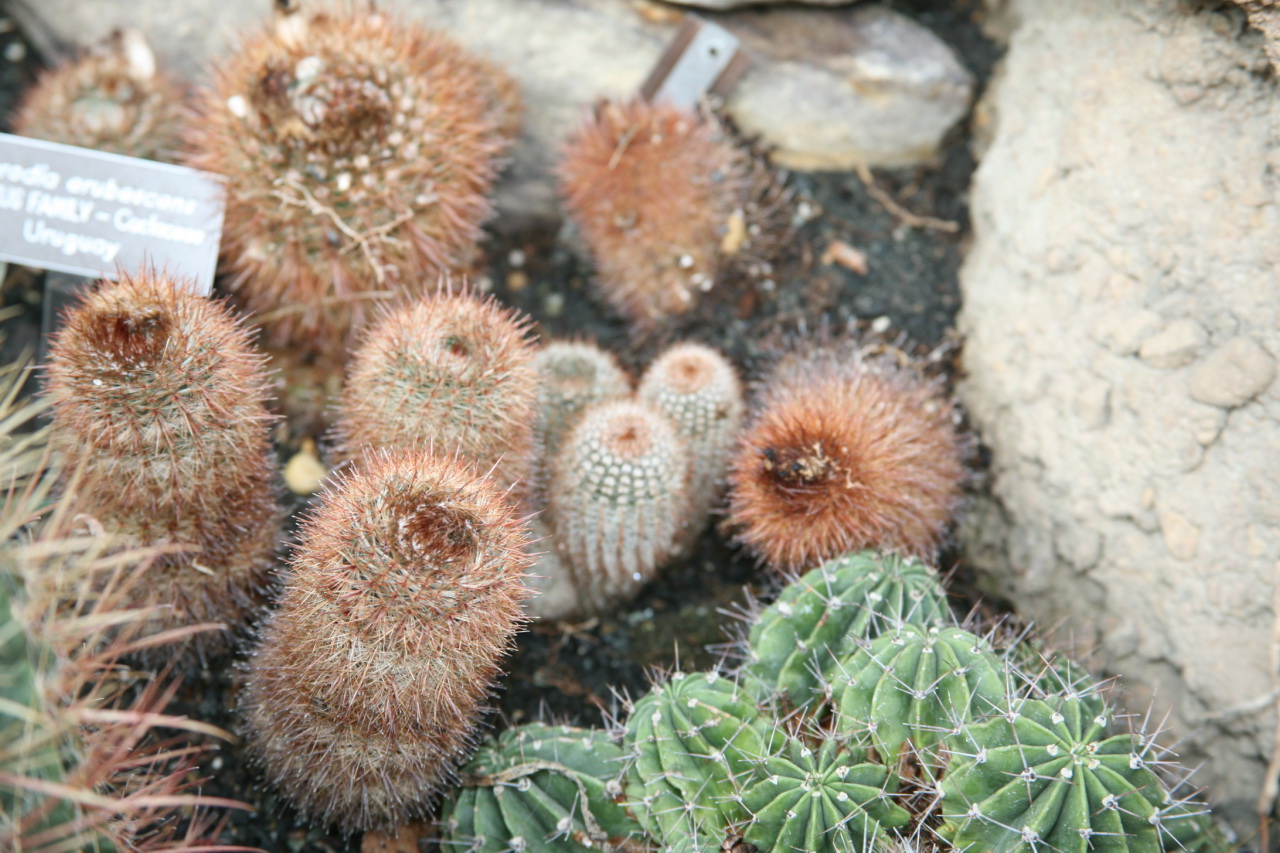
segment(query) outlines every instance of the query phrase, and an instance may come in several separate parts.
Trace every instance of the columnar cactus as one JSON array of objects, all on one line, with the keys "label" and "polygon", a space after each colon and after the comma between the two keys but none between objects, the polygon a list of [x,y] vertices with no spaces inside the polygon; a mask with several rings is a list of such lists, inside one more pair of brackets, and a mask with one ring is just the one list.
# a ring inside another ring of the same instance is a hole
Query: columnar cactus
[{"label": "columnar cactus", "polygon": [[674,422],[687,443],[690,460],[690,509],[687,523],[681,535],[681,544],[687,548],[701,532],[723,493],[727,463],[741,424],[744,406],[741,383],[732,364],[715,349],[695,342],[684,342],[665,349],[641,377],[636,393],[637,397],[651,402]]},{"label": "columnar cactus", "polygon": [[617,800],[621,793],[617,779],[622,766],[623,752],[603,731],[531,724],[507,731],[480,748],[470,762],[460,770],[461,788],[445,802],[440,820],[446,847],[473,853],[549,850],[569,853],[615,848],[643,832]]},{"label": "columnar cactus", "polygon": [[214,84],[198,101],[199,117],[190,125],[188,164],[225,175],[228,189],[222,255],[232,290],[258,318],[270,346],[305,353],[326,361],[339,359],[378,301],[396,293],[417,294],[435,289],[442,273],[464,268],[491,210],[486,196],[514,130],[514,87],[499,70],[468,54],[448,38],[364,5],[338,4],[332,8],[291,13],[217,63]]},{"label": "columnar cactus", "polygon": [[77,61],[46,72],[24,96],[13,120],[13,132],[20,135],[140,158],[170,161],[177,155],[183,118],[184,91],[173,79],[157,70],[155,56],[138,31],[117,31]]},{"label": "columnar cactus", "polygon": [[241,700],[252,755],[271,779],[306,817],[337,824],[346,831],[393,827],[420,815],[468,748],[482,703],[523,618],[526,533],[514,510],[488,479],[455,458],[420,449],[368,455],[327,494],[305,522],[279,609],[264,629]]},{"label": "columnar cactus", "polygon": [[644,334],[691,309],[700,295],[713,288],[738,257],[757,254],[769,229],[762,228],[769,209],[762,201],[773,188],[773,176],[742,146],[734,141],[714,117],[701,115],[666,104],[652,104],[639,100],[627,104],[604,103],[566,145],[558,172],[567,211],[579,229],[598,267],[597,287],[604,301]]},{"label": "columnar cactus", "polygon": [[773,604],[762,611],[751,627],[747,643],[748,659],[742,670],[750,683],[760,683],[766,691],[782,691],[798,707],[823,697],[839,671],[841,663],[858,652],[859,644],[907,622],[926,628],[947,624],[952,616],[936,572],[914,558],[857,551],[829,561],[786,586]]},{"label": "columnar cactus", "polygon": [[532,362],[536,349],[529,331],[529,319],[501,306],[492,298],[481,299],[468,292],[447,291],[423,297],[390,312],[368,330],[353,357],[335,423],[336,455],[353,460],[366,448],[406,448],[431,444],[448,453],[456,452],[474,463],[481,473],[492,471],[497,483],[524,492],[531,480],[535,459],[534,424],[538,378]]},{"label": "columnar cactus", "polygon": [[853,550],[871,547],[894,550],[931,559],[959,500],[965,469],[951,405],[934,387],[885,358],[873,357],[843,344],[785,358],[769,376],[731,462],[728,521],[737,529],[737,539],[774,571],[795,571]]},{"label": "columnar cactus", "polygon": [[598,401],[625,397],[631,392],[631,382],[614,355],[590,342],[558,340],[545,344],[533,358],[538,374],[538,432],[545,458],[552,458],[557,454],[563,438],[587,406]]},{"label": "columnar cactus", "polygon": [[[261,356],[250,344],[248,330],[221,304],[193,294],[187,282],[146,271],[89,292],[69,312],[51,344],[45,391],[53,406],[52,444],[65,461],[68,484],[75,489],[80,511],[134,544],[176,546],[150,565],[148,581],[134,588],[138,606],[157,605],[151,620],[157,629],[215,622],[239,625],[260,601],[280,531],[274,460],[267,435],[272,419],[265,408],[268,381]],[[189,644],[193,652],[206,654],[227,641],[224,635],[199,634]]]},{"label": "columnar cactus", "polygon": [[686,445],[671,422],[649,404],[630,399],[600,402],[586,410],[566,439],[554,465],[549,487],[548,514],[553,527],[553,538],[568,561],[584,610],[601,608],[614,601],[629,598],[654,575],[673,552],[688,506],[688,458]]}]

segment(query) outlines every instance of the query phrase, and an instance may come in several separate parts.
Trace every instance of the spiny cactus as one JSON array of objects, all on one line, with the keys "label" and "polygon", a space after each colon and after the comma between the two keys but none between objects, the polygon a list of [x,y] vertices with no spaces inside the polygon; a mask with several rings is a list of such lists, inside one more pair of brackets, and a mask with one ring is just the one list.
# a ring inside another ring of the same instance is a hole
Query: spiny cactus
[{"label": "spiny cactus", "polygon": [[987,721],[971,724],[947,740],[953,757],[941,785],[941,835],[959,850],[973,846],[999,853],[1046,850],[1082,852],[1095,849],[1150,852],[1179,849],[1175,838],[1194,822],[1194,814],[1175,802],[1153,768],[1161,759],[1154,739],[1135,734],[1106,735],[1112,714],[1093,715],[1090,706],[1076,697],[1015,702],[1007,711]]},{"label": "spiny cactus", "polygon": [[638,384],[636,397],[651,402],[672,420],[687,443],[690,460],[690,511],[680,537],[682,550],[686,550],[702,531],[711,512],[722,496],[727,463],[741,424],[744,408],[742,387],[734,367],[718,350],[695,342],[684,342],[667,347],[647,369]]},{"label": "spiny cactus", "polygon": [[554,458],[566,433],[587,406],[598,401],[623,397],[631,393],[631,380],[612,354],[593,343],[582,341],[554,340],[544,345],[533,358],[538,374],[538,433],[545,458]]},{"label": "spiny cactus", "polygon": [[884,848],[885,829],[899,827],[910,821],[910,814],[892,799],[897,786],[889,766],[868,763],[861,748],[827,738],[816,751],[799,739],[792,739],[783,754],[766,758],[760,771],[762,777],[747,788],[741,800],[751,817],[743,836],[762,853],[792,853],[797,850],[812,853],[857,853]]},{"label": "spiny cactus", "polygon": [[460,770],[461,786],[445,803],[440,820],[447,848],[477,853],[551,850],[575,853],[591,850],[609,850],[643,834],[640,827],[617,800],[622,795],[617,780],[624,753],[603,731],[531,724],[506,731],[480,748],[470,762]]},{"label": "spiny cactus", "polygon": [[584,610],[598,609],[633,596],[645,582],[651,579],[672,553],[688,506],[688,458],[686,444],[669,420],[650,405],[633,399],[600,402],[588,408],[567,437],[554,465],[549,490],[548,511],[555,541],[567,558]]},{"label": "spiny cactus", "polygon": [[638,100],[625,104],[603,103],[565,146],[558,172],[566,208],[595,260],[599,276],[597,287],[603,299],[643,334],[665,321],[689,311],[701,294],[712,289],[737,257],[756,254],[770,229],[762,228],[768,207],[761,202],[773,187],[772,176],[744,147],[734,142],[716,119],[669,105]]},{"label": "spiny cactus", "polygon": [[471,461],[482,474],[491,471],[499,486],[514,486],[521,495],[530,484],[535,458],[533,423],[536,411],[537,379],[532,360],[536,350],[529,331],[529,319],[499,305],[492,297],[482,299],[466,290],[430,294],[389,312],[368,330],[352,359],[335,424],[338,457],[353,460],[366,448],[405,448],[430,444]]},{"label": "spiny cactus", "polygon": [[864,733],[885,763],[894,764],[905,749],[913,749],[933,765],[935,748],[943,739],[971,720],[979,719],[1004,707],[1008,694],[1001,664],[986,640],[958,627],[921,627],[905,623],[872,640],[861,640],[859,651],[839,664],[839,672],[833,680],[834,700],[841,730]]},{"label": "spiny cactus", "polygon": [[965,471],[950,402],[908,369],[841,343],[785,358],[766,380],[731,462],[728,518],[739,541],[774,571],[795,571],[855,549],[873,547],[931,558],[957,504]]},{"label": "spiny cactus", "polygon": [[173,79],[157,70],[155,56],[139,32],[119,29],[77,61],[44,73],[24,96],[12,123],[14,134],[140,158],[171,162],[177,153],[183,116],[184,91]]},{"label": "spiny cactus", "polygon": [[743,671],[749,682],[759,682],[766,691],[783,691],[795,705],[803,706],[820,697],[838,673],[840,664],[857,652],[859,641],[869,640],[906,622],[928,628],[948,624],[952,615],[935,571],[913,558],[867,551],[851,553],[829,561],[786,586],[773,604],[762,611],[751,627],[747,643],[748,659]]},{"label": "spiny cactus", "polygon": [[632,757],[625,774],[627,797],[634,802],[633,811],[642,826],[664,844],[700,839],[717,845],[726,828],[748,817],[741,796],[756,763],[782,747],[782,737],[770,727],[749,694],[730,681],[713,673],[677,674],[637,701],[627,723],[622,745]]},{"label": "spiny cactus", "polygon": [[[152,620],[155,630],[211,622],[240,625],[260,602],[279,533],[281,512],[276,499],[275,464],[268,438],[267,379],[261,355],[251,346],[248,330],[220,303],[192,294],[188,282],[148,270],[88,292],[69,312],[51,344],[45,391],[54,408],[51,443],[77,478],[74,485],[79,511],[96,519],[106,530],[139,545],[174,545],[151,565],[148,581],[133,588],[140,606],[156,605]],[[190,652],[204,656],[227,642],[226,633],[198,635],[188,643]]]},{"label": "spiny cactus", "polygon": [[252,756],[305,817],[337,824],[345,831],[392,827],[421,815],[468,748],[481,705],[522,621],[521,605],[528,592],[522,582],[528,563],[525,527],[492,482],[455,457],[416,449],[367,455],[327,493],[305,521],[282,600],[249,664],[249,677],[241,699]]},{"label": "spiny cactus", "polygon": [[464,268],[492,208],[485,197],[515,128],[514,86],[499,70],[465,52],[447,37],[361,4],[338,4],[335,8],[290,13],[216,64],[214,85],[200,97],[188,141],[188,164],[224,175],[228,188],[222,256],[232,289],[262,325],[270,347],[301,351],[325,361],[340,360],[353,335],[370,317],[374,303],[397,293],[417,294],[434,289],[442,273]]}]

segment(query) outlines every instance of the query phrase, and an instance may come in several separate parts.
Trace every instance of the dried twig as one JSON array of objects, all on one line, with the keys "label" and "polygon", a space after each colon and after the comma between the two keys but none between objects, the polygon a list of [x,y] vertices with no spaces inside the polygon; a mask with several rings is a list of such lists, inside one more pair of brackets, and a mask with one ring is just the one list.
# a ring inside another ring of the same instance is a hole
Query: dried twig
[{"label": "dried twig", "polygon": [[869,168],[865,164],[859,163],[855,167],[856,173],[867,189],[868,193],[896,218],[911,227],[924,228],[950,233],[957,233],[960,227],[957,222],[913,213],[898,203],[891,195],[876,184]]},{"label": "dried twig", "polygon": [[1280,619],[1280,562],[1276,562],[1275,577],[1273,584],[1273,607],[1274,611],[1271,650],[1271,668],[1273,683],[1277,683],[1276,703],[1277,719],[1273,746],[1264,781],[1256,806],[1256,810],[1259,820],[1260,850],[1269,850],[1269,817],[1275,805],[1280,788],[1280,682]]}]

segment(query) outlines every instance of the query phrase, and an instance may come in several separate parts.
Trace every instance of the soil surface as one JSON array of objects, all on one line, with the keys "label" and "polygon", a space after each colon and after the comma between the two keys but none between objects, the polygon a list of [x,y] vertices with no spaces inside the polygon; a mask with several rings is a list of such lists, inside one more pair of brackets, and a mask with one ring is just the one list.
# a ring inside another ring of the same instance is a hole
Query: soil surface
[{"label": "soil surface", "polygon": [[[583,335],[614,349],[631,369],[644,365],[670,337],[696,338],[720,347],[754,380],[778,349],[821,328],[841,329],[854,324],[918,354],[942,353],[936,368],[950,379],[958,352],[951,328],[959,305],[957,271],[969,230],[966,195],[974,166],[967,129],[959,127],[936,167],[878,172],[869,177],[847,172],[787,175],[794,231],[786,256],[769,269],[706,301],[697,314],[662,338],[629,343],[624,325],[590,296],[590,269],[555,222],[534,230],[508,233],[500,220],[492,224],[485,248],[488,285],[501,301],[531,314],[543,338]],[[741,632],[749,599],[774,591],[750,561],[714,529],[704,534],[692,558],[672,566],[635,601],[612,615],[578,624],[538,624],[522,635],[494,697],[489,730],[538,719],[596,727],[622,712],[622,696],[638,697],[646,690],[652,672],[706,668],[733,658],[731,638]],[[223,842],[274,851],[355,851],[360,838],[344,838],[325,828],[304,826],[247,765],[240,745],[223,745],[209,763],[205,793],[251,802],[257,811],[232,813]],[[978,0],[903,2],[885,4],[921,21],[954,47],[983,86],[999,54],[977,29]],[[189,673],[173,711],[235,730],[239,724],[232,710],[242,675],[240,654]],[[38,340],[43,282],[41,272],[11,267],[0,292],[18,314],[5,321],[3,358],[11,360]],[[0,113],[6,114],[35,69],[29,52],[12,62],[8,45],[21,42],[21,34],[0,24]],[[953,571],[952,590],[960,613],[973,606],[972,588],[952,552],[941,563]],[[823,262],[835,242],[857,251],[863,258],[847,265]],[[301,435],[281,435],[281,459],[289,457]],[[928,216],[940,222],[913,228],[911,215]]]}]

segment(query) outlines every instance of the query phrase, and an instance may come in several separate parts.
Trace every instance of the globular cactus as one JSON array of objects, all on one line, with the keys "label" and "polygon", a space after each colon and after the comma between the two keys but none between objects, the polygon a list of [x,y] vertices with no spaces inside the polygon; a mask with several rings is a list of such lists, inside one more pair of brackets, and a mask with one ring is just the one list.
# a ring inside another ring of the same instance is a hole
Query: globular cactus
[{"label": "globular cactus", "polygon": [[666,321],[690,311],[700,296],[715,287],[739,258],[760,255],[771,231],[767,198],[775,191],[772,175],[710,115],[701,115],[667,104],[651,104],[639,99],[626,104],[606,103],[566,142],[558,172],[567,213],[577,225],[598,269],[597,289],[605,302],[628,320],[637,332],[649,333]]},{"label": "globular cactus", "polygon": [[44,73],[25,94],[12,122],[14,134],[134,157],[170,162],[177,154],[183,119],[184,89],[171,78],[157,70],[154,54],[137,30],[118,30],[79,60]]},{"label": "globular cactus", "polygon": [[330,362],[339,360],[377,301],[399,293],[417,294],[435,289],[442,273],[465,268],[492,208],[486,196],[515,129],[514,85],[499,70],[471,55],[445,36],[359,4],[337,4],[334,8],[289,13],[216,64],[213,86],[201,95],[188,140],[188,164],[224,175],[228,185],[222,258],[232,290],[263,327],[268,345]]},{"label": "globular cactus", "polygon": [[537,724],[530,724],[509,730],[480,748],[470,762],[460,770],[461,786],[445,803],[440,818],[446,849],[480,853],[553,850],[562,853],[621,849],[630,839],[642,837],[643,831],[619,801],[621,792],[617,777],[622,766],[623,752],[603,731]]},{"label": "globular cactus", "polygon": [[[45,392],[53,406],[51,443],[65,461],[68,487],[74,489],[80,512],[95,518],[108,531],[139,545],[174,546],[150,565],[148,581],[133,588],[139,606],[156,605],[152,620],[155,630],[212,622],[240,625],[261,600],[280,531],[281,512],[276,499],[275,465],[268,434],[272,419],[266,408],[268,378],[260,354],[250,345],[249,332],[222,304],[193,294],[187,281],[148,271],[87,293],[68,313],[51,343]],[[189,651],[203,656],[226,642],[227,635],[200,634],[188,643]]]},{"label": "globular cactus", "polygon": [[908,622],[926,629],[949,623],[951,615],[946,596],[935,571],[912,557],[866,551],[851,553],[829,561],[787,585],[773,604],[763,610],[751,627],[747,643],[748,659],[742,670],[746,682],[760,684],[766,692],[781,691],[798,707],[822,699],[839,671],[840,664],[858,651],[858,644]]},{"label": "globular cactus", "polygon": [[395,826],[419,816],[465,754],[489,688],[522,620],[527,536],[515,510],[486,478],[453,456],[419,449],[367,455],[325,495],[305,522],[279,609],[264,629],[241,700],[251,753],[269,778],[308,819],[337,823],[346,832]]},{"label": "globular cactus", "polygon": [[492,297],[481,299],[469,292],[446,290],[398,307],[369,328],[351,361],[334,428],[337,457],[354,460],[365,448],[408,448],[428,444],[471,461],[482,474],[492,470],[496,483],[522,494],[530,484],[536,455],[533,424],[536,412],[537,374],[532,361],[537,348],[529,333],[530,320],[500,306]]},{"label": "globular cactus", "polygon": [[1077,698],[1052,697],[1047,700],[1022,700],[988,721],[971,723],[947,741],[952,758],[941,784],[941,836],[957,849],[979,848],[999,853],[1046,850],[1083,853],[1097,849],[1150,852],[1180,849],[1176,840],[1186,829],[1197,830],[1195,813],[1175,802],[1153,767],[1160,761],[1155,741],[1136,734],[1106,735],[1113,716],[1108,711],[1094,716],[1091,706]]},{"label": "globular cactus", "polygon": [[897,787],[895,775],[886,765],[866,762],[863,750],[835,739],[825,739],[816,751],[800,739],[791,739],[783,753],[765,759],[759,772],[761,778],[747,787],[741,799],[751,818],[743,837],[761,853],[856,853],[885,849],[886,829],[904,826],[910,819],[910,814],[892,799]]},{"label": "globular cactus", "polygon": [[678,536],[688,509],[688,448],[669,419],[648,404],[632,399],[599,402],[586,410],[568,435],[555,462],[548,490],[548,513],[555,543],[568,562],[583,610],[602,609],[610,603],[630,598],[651,579],[675,550]]},{"label": "globular cactus", "polygon": [[773,730],[748,693],[730,681],[713,673],[677,674],[637,701],[626,725],[623,744],[631,759],[625,774],[626,794],[642,827],[664,845],[689,844],[691,849],[716,849],[726,830],[749,816],[741,798],[757,764],[783,747],[783,734]]},{"label": "globular cactus", "polygon": [[538,374],[538,436],[546,459],[554,458],[565,435],[587,406],[598,401],[621,398],[631,393],[631,381],[613,354],[590,342],[558,340],[546,343],[533,358]]},{"label": "globular cactus", "polygon": [[767,379],[730,464],[728,521],[737,530],[736,539],[775,572],[796,571],[855,549],[872,548],[894,550],[931,560],[957,505],[965,476],[961,441],[953,421],[952,405],[933,386],[886,358],[869,355],[844,343],[785,358]]},{"label": "globular cactus", "polygon": [[672,420],[687,443],[690,460],[690,508],[687,521],[680,538],[682,550],[687,550],[703,529],[712,509],[717,507],[724,490],[724,481],[729,455],[736,441],[744,410],[742,385],[733,366],[718,350],[695,342],[683,342],[666,348],[645,371],[637,387],[636,396],[652,403]]},{"label": "globular cactus", "polygon": [[965,724],[1000,711],[1007,706],[1008,692],[1003,668],[986,640],[958,627],[920,627],[906,623],[872,640],[863,640],[859,651],[841,663],[832,687],[839,729],[865,736],[884,763],[893,765],[906,750],[913,750],[928,765],[938,764],[937,745]]}]

